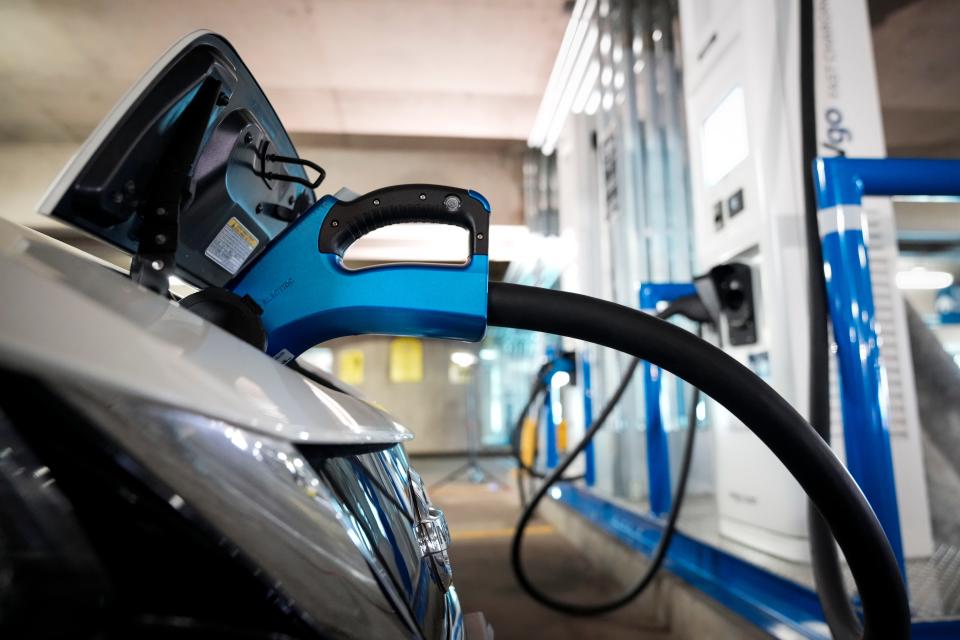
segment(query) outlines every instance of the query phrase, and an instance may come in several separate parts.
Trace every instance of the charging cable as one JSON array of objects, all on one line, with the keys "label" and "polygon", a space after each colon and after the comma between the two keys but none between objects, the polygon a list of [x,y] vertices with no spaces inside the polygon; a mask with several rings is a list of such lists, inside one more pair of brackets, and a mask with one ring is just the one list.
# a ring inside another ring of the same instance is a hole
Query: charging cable
[{"label": "charging cable", "polygon": [[[816,505],[848,561],[864,608],[864,638],[910,638],[910,614],[906,591],[895,556],[876,517],[856,483],[825,442],[794,408],[753,372],[721,350],[678,327],[647,314],[620,305],[572,293],[497,282],[488,284],[488,324],[493,325],[549,333],[595,343],[641,358],[684,379],[730,411],[778,457]],[[512,559],[520,560],[515,548]],[[553,472],[564,471],[561,464]]]}]

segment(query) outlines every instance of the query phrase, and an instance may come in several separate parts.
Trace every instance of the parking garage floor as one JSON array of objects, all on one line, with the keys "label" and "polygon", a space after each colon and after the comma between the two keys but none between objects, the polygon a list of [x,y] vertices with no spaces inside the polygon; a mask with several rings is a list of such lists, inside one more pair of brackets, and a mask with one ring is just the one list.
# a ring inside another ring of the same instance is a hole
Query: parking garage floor
[{"label": "parking garage floor", "polygon": [[[671,637],[635,603],[621,610],[598,617],[574,617],[553,611],[532,600],[517,584],[509,565],[511,535],[520,510],[509,459],[482,459],[482,464],[500,483],[473,484],[465,475],[445,484],[435,484],[463,463],[462,459],[438,458],[415,458],[412,462],[424,478],[432,499],[446,514],[452,537],[451,559],[454,567],[454,581],[465,612],[482,611],[493,628],[497,640],[548,638],[560,640],[589,638],[599,640],[612,640],[622,638],[664,640]],[[597,601],[619,593],[621,589],[613,581],[593,570],[586,560],[547,523],[538,519],[530,527],[524,549],[525,564],[532,579],[552,595],[571,602]]]}]

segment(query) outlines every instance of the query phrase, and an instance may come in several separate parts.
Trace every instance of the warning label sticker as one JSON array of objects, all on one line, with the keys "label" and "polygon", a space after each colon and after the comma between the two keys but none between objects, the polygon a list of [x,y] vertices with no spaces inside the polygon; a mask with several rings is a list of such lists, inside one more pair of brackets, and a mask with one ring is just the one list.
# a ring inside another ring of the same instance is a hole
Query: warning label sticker
[{"label": "warning label sticker", "polygon": [[236,217],[232,217],[220,231],[205,251],[205,255],[227,271],[233,276],[240,268],[258,245],[259,241]]},{"label": "warning label sticker", "polygon": [[277,361],[282,364],[285,364],[294,359],[294,354],[287,349],[283,349],[273,356],[273,359]]}]

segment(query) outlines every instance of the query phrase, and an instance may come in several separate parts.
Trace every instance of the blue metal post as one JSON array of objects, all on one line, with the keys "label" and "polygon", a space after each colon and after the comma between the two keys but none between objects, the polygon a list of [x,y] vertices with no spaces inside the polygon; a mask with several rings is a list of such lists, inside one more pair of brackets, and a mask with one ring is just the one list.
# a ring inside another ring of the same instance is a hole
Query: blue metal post
[{"label": "blue metal post", "polygon": [[892,454],[886,413],[888,400],[877,338],[868,251],[862,226],[862,195],[960,195],[960,161],[889,159],[854,159],[838,157],[817,159],[814,166],[818,203],[818,222],[821,236],[829,309],[838,351],[845,450],[848,468],[872,506],[904,571],[903,551]]},{"label": "blue metal post", "polygon": [[[646,361],[642,363],[643,371],[649,494],[650,511],[658,515],[669,513],[672,503],[668,436],[663,423],[660,399],[662,386],[660,369]],[[697,293],[693,284],[686,283],[645,283],[640,286],[640,309],[654,314],[658,303]]]},{"label": "blue metal post", "polygon": [[647,454],[650,511],[657,515],[668,513],[672,503],[668,438],[663,423],[660,401],[661,387],[660,368],[644,360],[642,364],[643,371]]},{"label": "blue metal post", "polygon": [[546,457],[546,468],[554,468],[559,462],[558,436],[557,431],[559,421],[553,411],[553,400],[552,385],[554,376],[562,372],[572,377],[575,372],[575,366],[574,359],[558,352],[553,346],[548,346],[546,350],[546,358],[551,365],[544,375],[545,397],[544,402],[546,435],[545,439]]},{"label": "blue metal post", "polygon": [[546,467],[552,469],[558,464],[559,460],[557,433],[557,426],[554,419],[552,403],[552,394],[549,382],[547,383],[544,399],[544,408],[545,430]]},{"label": "blue metal post", "polygon": [[[581,359],[581,378],[583,390],[583,403],[584,423],[586,429],[593,423],[593,410],[591,380],[591,369],[590,362],[585,354]],[[584,450],[585,466],[584,480],[587,486],[595,486],[596,474],[593,442],[591,441]]]}]

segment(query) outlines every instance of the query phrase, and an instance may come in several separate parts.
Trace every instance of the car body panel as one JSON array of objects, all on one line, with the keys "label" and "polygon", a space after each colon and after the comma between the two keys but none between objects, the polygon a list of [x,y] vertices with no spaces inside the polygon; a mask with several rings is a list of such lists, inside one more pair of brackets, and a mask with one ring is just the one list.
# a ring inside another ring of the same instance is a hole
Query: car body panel
[{"label": "car body panel", "polygon": [[411,432],[384,412],[355,397],[327,388],[277,363],[258,350],[164,298],[142,288],[119,273],[76,254],[50,238],[0,219],[0,360],[27,372],[56,370],[156,402],[191,410],[286,440],[310,443],[344,444],[400,442],[412,438]]}]

